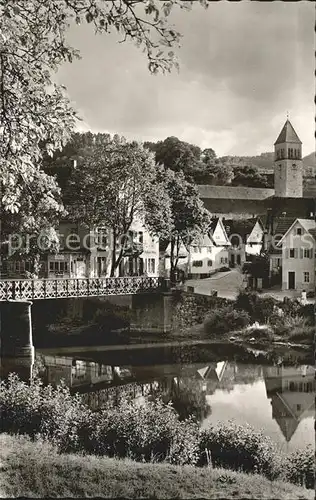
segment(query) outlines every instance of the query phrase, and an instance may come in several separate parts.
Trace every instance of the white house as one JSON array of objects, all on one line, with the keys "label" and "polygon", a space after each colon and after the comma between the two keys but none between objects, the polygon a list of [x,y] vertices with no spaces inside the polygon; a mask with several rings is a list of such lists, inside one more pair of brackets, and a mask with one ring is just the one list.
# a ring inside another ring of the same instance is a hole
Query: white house
[{"label": "white house", "polygon": [[[209,234],[202,235],[198,236],[187,246],[182,243],[179,250],[179,258],[177,267],[184,272],[185,276],[192,278],[202,278],[207,277],[222,267],[228,266],[228,250],[230,243],[221,219],[217,219],[212,221]],[[167,273],[170,272],[170,251],[171,245],[168,244],[165,254],[165,268]]]},{"label": "white house", "polygon": [[[64,222],[59,226],[59,231],[62,236],[62,248],[58,254],[48,254],[46,268],[46,277],[82,278],[86,277],[93,278],[110,276],[112,255],[112,238],[106,227],[87,228],[83,225]],[[159,239],[149,233],[141,221],[135,219],[132,224],[128,233],[124,255],[114,276],[144,276],[155,277],[159,275]],[[123,242],[122,236],[118,238],[116,256],[118,256]]]},{"label": "white house", "polygon": [[277,245],[282,248],[282,290],[314,291],[315,287],[315,260],[316,238],[316,222],[311,219],[296,219],[280,240]]},{"label": "white house", "polygon": [[209,276],[222,267],[227,267],[229,262],[228,255],[228,250],[230,243],[223,225],[221,219],[218,219],[212,222],[210,233],[197,238],[190,244],[189,252],[188,275],[193,278],[201,278]]}]

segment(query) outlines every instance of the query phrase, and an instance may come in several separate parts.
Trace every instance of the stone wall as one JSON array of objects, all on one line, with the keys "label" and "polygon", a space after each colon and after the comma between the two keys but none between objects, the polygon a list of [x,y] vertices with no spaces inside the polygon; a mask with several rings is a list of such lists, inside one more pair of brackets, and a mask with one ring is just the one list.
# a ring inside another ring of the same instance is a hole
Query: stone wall
[{"label": "stone wall", "polygon": [[203,323],[204,320],[209,311],[215,308],[225,306],[230,302],[225,298],[197,295],[193,293],[180,291],[182,292],[174,294],[172,306],[172,332],[180,331],[195,325]]}]

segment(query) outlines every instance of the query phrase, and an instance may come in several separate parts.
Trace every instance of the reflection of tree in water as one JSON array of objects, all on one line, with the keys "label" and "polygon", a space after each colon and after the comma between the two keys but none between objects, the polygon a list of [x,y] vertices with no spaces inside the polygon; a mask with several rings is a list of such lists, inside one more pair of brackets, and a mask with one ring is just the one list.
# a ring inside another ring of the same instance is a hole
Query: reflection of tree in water
[{"label": "reflection of tree in water", "polygon": [[163,390],[159,388],[155,390],[151,397],[154,399],[160,397],[164,403],[171,402],[179,416],[180,420],[184,420],[192,416],[199,423],[212,413],[211,407],[206,399],[206,392],[199,381],[190,379],[181,379],[173,378],[169,388]]},{"label": "reflection of tree in water", "polygon": [[218,389],[227,391],[229,392],[234,389],[234,386],[238,384],[253,384],[262,378],[262,365],[253,365],[241,364],[231,364],[234,368],[233,373],[228,368],[222,379],[218,384]]}]

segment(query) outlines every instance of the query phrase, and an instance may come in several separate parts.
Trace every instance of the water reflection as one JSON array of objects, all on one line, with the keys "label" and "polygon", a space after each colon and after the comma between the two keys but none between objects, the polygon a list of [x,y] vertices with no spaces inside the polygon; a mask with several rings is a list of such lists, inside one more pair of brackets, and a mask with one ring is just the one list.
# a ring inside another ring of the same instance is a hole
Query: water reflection
[{"label": "water reflection", "polygon": [[270,399],[272,407],[272,418],[275,419],[286,441],[290,442],[300,422],[306,418],[313,417],[315,405],[314,391],[315,379],[314,381],[315,369],[310,366],[303,365],[298,367],[286,367],[282,366],[264,367],[264,375],[267,397]]},{"label": "water reflection", "polygon": [[[36,358],[36,369],[45,383],[58,384],[63,380],[75,392],[81,393],[84,400],[92,409],[100,409],[110,400],[114,402],[128,398],[135,398],[142,402],[145,398],[154,399],[160,397],[166,402],[171,401],[182,420],[192,414],[203,425],[233,419],[242,424],[249,423],[256,428],[263,428],[278,444],[291,443],[291,448],[298,448],[312,442],[313,430],[314,399],[315,383],[314,379],[315,368],[308,365],[284,366],[279,361],[276,365],[264,366],[257,364],[245,364],[234,361],[220,360],[207,363],[188,363],[164,364],[149,366],[117,365],[100,362],[93,359],[93,352],[86,357],[44,355],[38,352]],[[13,367],[11,362],[11,371],[19,371],[20,366]]]}]

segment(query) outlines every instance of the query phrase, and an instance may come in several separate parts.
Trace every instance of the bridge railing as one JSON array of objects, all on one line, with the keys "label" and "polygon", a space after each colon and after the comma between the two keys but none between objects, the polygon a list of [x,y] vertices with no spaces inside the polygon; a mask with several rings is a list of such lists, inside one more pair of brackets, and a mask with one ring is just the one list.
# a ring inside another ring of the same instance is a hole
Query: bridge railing
[{"label": "bridge railing", "polygon": [[21,279],[6,279],[0,280],[0,301],[13,300],[24,300],[63,298],[117,295],[125,295],[149,292],[160,291],[166,288],[165,279],[158,277],[121,277],[113,278],[108,277],[104,278],[87,278]]}]

